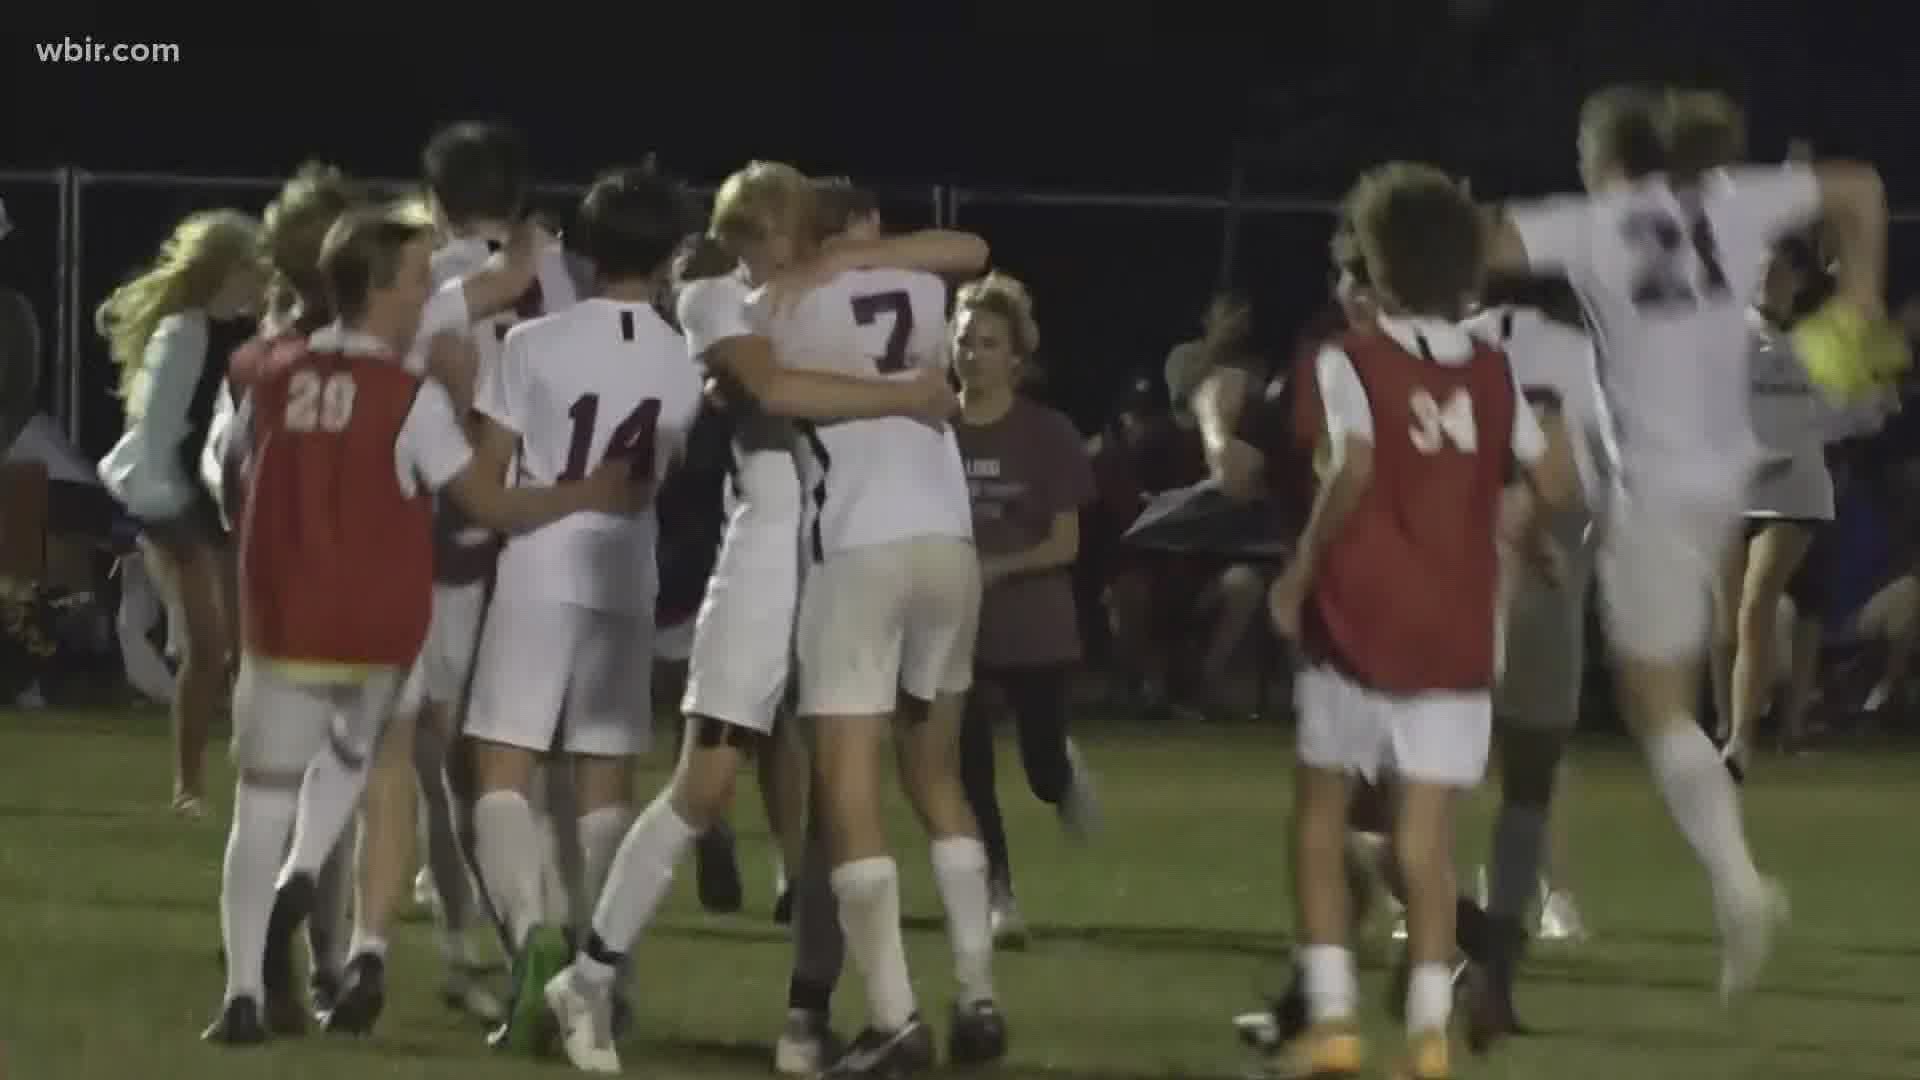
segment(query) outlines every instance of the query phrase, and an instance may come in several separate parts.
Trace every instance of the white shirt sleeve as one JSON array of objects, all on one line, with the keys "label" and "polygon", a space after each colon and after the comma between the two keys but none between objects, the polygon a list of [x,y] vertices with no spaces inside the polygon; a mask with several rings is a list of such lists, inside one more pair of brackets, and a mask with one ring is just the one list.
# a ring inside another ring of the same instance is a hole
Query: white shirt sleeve
[{"label": "white shirt sleeve", "polygon": [[737,337],[751,336],[755,333],[746,315],[747,290],[737,278],[728,275],[689,282],[683,286],[676,301],[676,314],[692,355],[700,356],[717,342]]},{"label": "white shirt sleeve", "polygon": [[524,419],[527,414],[526,403],[527,366],[526,357],[528,335],[523,327],[516,327],[508,332],[497,360],[491,364],[482,364],[475,390],[473,408],[516,435],[524,435]]},{"label": "white shirt sleeve", "polygon": [[1374,434],[1370,405],[1365,388],[1346,353],[1335,345],[1322,348],[1316,359],[1316,376],[1325,413],[1329,462],[1336,469],[1341,462],[1345,438],[1353,438],[1372,443]]},{"label": "white shirt sleeve", "polygon": [[439,286],[429,298],[423,309],[418,329],[403,365],[408,372],[417,376],[426,374],[428,357],[432,342],[439,334],[451,331],[465,331],[471,324],[470,311],[465,297],[464,276],[452,279]]},{"label": "white shirt sleeve", "polygon": [[1728,212],[1737,222],[1737,227],[1771,239],[1809,223],[1819,216],[1821,205],[1820,189],[1814,169],[1806,164],[1789,163],[1782,165],[1749,165],[1729,168],[1723,171],[1730,189]]},{"label": "white shirt sleeve", "polygon": [[439,491],[461,473],[472,459],[473,451],[456,418],[452,402],[444,388],[428,379],[421,384],[396,440],[396,466],[401,489],[411,495]]},{"label": "white shirt sleeve", "polygon": [[1509,361],[1509,377],[1512,384],[1515,405],[1511,436],[1511,450],[1515,458],[1523,465],[1536,464],[1545,454],[1547,447],[1546,437],[1534,410],[1525,399],[1513,366]]},{"label": "white shirt sleeve", "polygon": [[162,317],[150,335],[144,349],[141,374],[144,384],[132,410],[154,444],[172,447],[186,436],[190,409],[207,359],[210,335],[206,315],[196,310]]},{"label": "white shirt sleeve", "polygon": [[1507,217],[1520,237],[1529,268],[1541,272],[1565,274],[1587,260],[1592,216],[1589,200],[1578,196],[1564,196],[1558,198],[1508,206],[1506,210]]}]

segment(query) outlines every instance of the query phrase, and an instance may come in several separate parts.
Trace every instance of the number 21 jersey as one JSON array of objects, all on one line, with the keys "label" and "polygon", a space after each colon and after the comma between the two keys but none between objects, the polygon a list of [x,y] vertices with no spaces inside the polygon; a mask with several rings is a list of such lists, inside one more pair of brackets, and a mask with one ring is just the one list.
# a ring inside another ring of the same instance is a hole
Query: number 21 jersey
[{"label": "number 21 jersey", "polygon": [[[652,475],[656,484],[684,441],[700,400],[700,381],[683,340],[649,304],[594,297],[556,314],[521,323],[508,332],[499,363],[481,371],[474,409],[519,438],[512,482],[515,486],[545,486],[582,479],[609,457],[632,456],[638,473]],[[635,515],[576,514],[508,540],[499,573],[541,581],[545,594],[555,601],[632,614],[650,613],[654,602],[657,519],[651,507]]]},{"label": "number 21 jersey", "polygon": [[1598,192],[1508,209],[1533,270],[1565,276],[1581,296],[1592,328],[1598,377],[1627,485],[1658,484],[1665,492],[1719,494],[1739,489],[1759,455],[1749,415],[1747,307],[1758,295],[1773,244],[1783,233],[1810,220],[1819,210],[1819,191],[1813,172],[1803,165],[1736,167],[1708,173],[1693,188],[1675,189],[1661,175]]}]

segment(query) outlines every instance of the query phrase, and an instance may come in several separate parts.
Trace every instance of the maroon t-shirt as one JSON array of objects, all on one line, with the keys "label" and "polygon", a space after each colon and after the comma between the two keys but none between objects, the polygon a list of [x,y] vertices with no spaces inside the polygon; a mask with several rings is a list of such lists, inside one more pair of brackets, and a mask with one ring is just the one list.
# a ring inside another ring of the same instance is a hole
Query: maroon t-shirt
[{"label": "maroon t-shirt", "polygon": [[[969,479],[975,541],[983,560],[1029,549],[1046,540],[1056,514],[1077,512],[1094,497],[1092,467],[1078,431],[1063,414],[1022,398],[1000,419],[987,424],[956,423],[955,430]],[[984,666],[1022,666],[1077,662],[1081,649],[1069,567],[1007,577],[985,590],[975,660]]]}]

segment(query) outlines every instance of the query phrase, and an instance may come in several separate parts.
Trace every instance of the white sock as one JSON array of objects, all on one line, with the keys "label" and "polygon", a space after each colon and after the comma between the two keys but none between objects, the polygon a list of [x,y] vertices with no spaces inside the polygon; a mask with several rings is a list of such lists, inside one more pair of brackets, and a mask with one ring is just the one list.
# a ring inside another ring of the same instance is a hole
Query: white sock
[{"label": "white sock", "polygon": [[296,873],[317,875],[357,809],[367,776],[366,761],[355,767],[344,761],[330,747],[321,752],[308,767],[302,782],[292,845],[280,878],[283,882]]},{"label": "white sock", "polygon": [[1710,877],[1716,904],[1723,908],[1738,898],[1752,895],[1760,886],[1760,877],[1749,853],[1735,787],[1710,739],[1694,723],[1673,725],[1646,741],[1652,772],[1672,817]]},{"label": "white sock", "polygon": [[1357,994],[1357,983],[1352,952],[1343,946],[1307,945],[1300,949],[1300,960],[1305,977],[1310,1019],[1316,1023],[1344,1021],[1352,1018]]},{"label": "white sock", "polygon": [[540,839],[530,806],[524,796],[508,789],[484,793],[474,806],[475,857],[483,882],[497,912],[506,923],[515,949],[519,947],[539,920],[541,898]]},{"label": "white sock", "polygon": [[593,810],[578,818],[579,841],[581,849],[585,892],[587,897],[596,902],[605,886],[613,860],[624,838],[630,810],[624,805],[615,805]]},{"label": "white sock", "polygon": [[237,784],[231,826],[224,858],[220,899],[223,941],[227,960],[226,999],[248,996],[259,1002],[263,997],[263,952],[275,891],[275,879],[296,815],[297,798],[291,789],[253,786],[243,780]]},{"label": "white sock", "polygon": [[988,858],[984,846],[977,838],[956,836],[939,839],[932,844],[931,858],[938,888],[947,916],[947,929],[954,957],[955,976],[960,988],[960,1004],[964,1006],[995,998],[991,975],[993,945],[990,921],[990,891],[988,881]]},{"label": "white sock", "polygon": [[[651,924],[673,880],[676,868],[697,835],[695,828],[683,820],[673,806],[670,789],[661,792],[628,829],[615,850],[592,919],[593,936],[610,953],[625,955],[641,931]],[[577,968],[590,978],[611,982],[615,970],[605,956],[593,957],[583,947]]]},{"label": "white sock", "polygon": [[1449,1019],[1453,993],[1451,972],[1447,964],[1422,963],[1414,966],[1411,970],[1406,1007],[1407,1027],[1410,1034],[1417,1035],[1432,1032],[1446,1032]]},{"label": "white sock", "polygon": [[833,870],[831,878],[849,954],[863,975],[867,991],[870,1026],[882,1031],[895,1031],[904,1026],[917,1011],[902,938],[897,871],[893,858],[873,857],[842,864]]},{"label": "white sock", "polygon": [[356,927],[352,937],[350,956],[359,956],[365,954],[375,955],[383,959],[387,956],[388,944],[385,937]]}]

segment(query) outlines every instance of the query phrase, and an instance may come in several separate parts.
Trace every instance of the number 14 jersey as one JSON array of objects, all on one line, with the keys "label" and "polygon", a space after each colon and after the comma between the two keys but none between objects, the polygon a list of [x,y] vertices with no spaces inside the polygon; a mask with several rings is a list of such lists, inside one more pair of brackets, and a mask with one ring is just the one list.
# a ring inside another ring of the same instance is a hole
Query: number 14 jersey
[{"label": "number 14 jersey", "polygon": [[[521,323],[507,333],[499,363],[482,369],[474,409],[519,438],[511,482],[516,486],[546,486],[584,478],[609,457],[632,456],[637,475],[651,474],[656,485],[683,444],[699,403],[700,381],[683,340],[649,304],[593,298],[553,315]],[[652,507],[629,517],[582,512],[510,539],[501,557],[500,574],[537,580],[551,600],[629,614],[651,613],[657,581],[654,567],[658,522]]]}]

